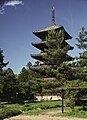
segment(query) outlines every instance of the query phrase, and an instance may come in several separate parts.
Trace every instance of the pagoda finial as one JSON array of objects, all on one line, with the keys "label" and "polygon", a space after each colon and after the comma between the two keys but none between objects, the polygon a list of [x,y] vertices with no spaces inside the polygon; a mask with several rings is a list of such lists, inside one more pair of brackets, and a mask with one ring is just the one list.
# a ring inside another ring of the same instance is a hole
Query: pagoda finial
[{"label": "pagoda finial", "polygon": [[55,23],[55,11],[54,7],[53,0],[52,1],[52,25],[56,24]]}]

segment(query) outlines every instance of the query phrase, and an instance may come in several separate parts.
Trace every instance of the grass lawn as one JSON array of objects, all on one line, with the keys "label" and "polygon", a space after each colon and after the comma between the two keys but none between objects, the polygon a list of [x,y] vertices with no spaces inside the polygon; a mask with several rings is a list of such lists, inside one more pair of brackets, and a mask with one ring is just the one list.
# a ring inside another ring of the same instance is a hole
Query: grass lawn
[{"label": "grass lawn", "polygon": [[[27,103],[17,104],[4,104],[0,105],[0,113],[1,115],[3,110],[4,111],[3,114],[5,113],[6,114],[6,111],[12,111],[10,110],[15,111],[20,111],[19,114],[21,113],[22,114],[28,114],[32,115],[30,114],[37,115],[43,112],[54,110],[61,111],[61,101],[44,101],[42,102]],[[68,116],[82,118],[87,118],[87,106],[83,111],[82,107],[76,106],[74,111],[73,113],[69,107],[64,107],[64,111],[63,115],[60,111],[56,116],[58,115],[59,116]],[[8,117],[16,115],[14,114],[13,114],[15,112],[11,112],[13,113],[11,114],[9,112],[8,116],[5,117]]]}]

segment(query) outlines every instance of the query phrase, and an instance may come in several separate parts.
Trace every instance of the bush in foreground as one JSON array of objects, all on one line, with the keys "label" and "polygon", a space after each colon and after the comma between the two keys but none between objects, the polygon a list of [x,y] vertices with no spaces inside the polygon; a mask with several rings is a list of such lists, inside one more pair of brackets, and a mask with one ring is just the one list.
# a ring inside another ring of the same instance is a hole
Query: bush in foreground
[{"label": "bush in foreground", "polygon": [[0,120],[4,120],[2,119],[10,117],[15,116],[21,114],[21,111],[17,110],[9,110],[5,109],[1,111],[0,114]]}]

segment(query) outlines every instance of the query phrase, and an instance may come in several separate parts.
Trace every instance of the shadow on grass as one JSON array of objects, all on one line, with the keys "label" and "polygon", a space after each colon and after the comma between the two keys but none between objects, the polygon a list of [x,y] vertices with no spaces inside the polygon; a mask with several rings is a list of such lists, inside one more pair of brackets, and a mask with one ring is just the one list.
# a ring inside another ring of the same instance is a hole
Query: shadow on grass
[{"label": "shadow on grass", "polygon": [[83,106],[82,108],[79,108],[79,110],[87,111],[87,106]]}]

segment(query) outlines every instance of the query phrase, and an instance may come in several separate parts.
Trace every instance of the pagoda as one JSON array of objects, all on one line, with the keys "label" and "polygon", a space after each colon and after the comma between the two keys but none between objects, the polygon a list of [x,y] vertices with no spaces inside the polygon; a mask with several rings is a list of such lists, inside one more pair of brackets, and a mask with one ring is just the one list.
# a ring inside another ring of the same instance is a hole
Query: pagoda
[{"label": "pagoda", "polygon": [[[72,38],[67,32],[64,28],[64,27],[60,25],[61,26],[57,26],[55,23],[55,12],[54,5],[52,5],[52,24],[49,26],[43,29],[36,31],[35,31],[32,33],[40,39],[42,40],[39,42],[33,42],[32,45],[41,51],[39,54],[31,54],[31,57],[37,60],[38,61],[39,61],[44,64],[37,65],[39,66],[32,66],[31,69],[37,72],[38,72],[39,68],[44,67],[44,68],[48,66],[46,64],[45,66],[44,61],[42,56],[45,54],[44,49],[47,48],[46,43],[46,36],[48,35],[48,31],[52,30],[52,29],[59,32],[61,29],[64,31],[64,44],[65,46],[68,45],[70,49],[68,50],[72,50],[73,48],[73,47],[69,45],[66,41],[70,39],[72,39]],[[71,57],[68,55],[67,54],[68,58],[67,61],[71,61],[72,59],[72,57]]]}]

